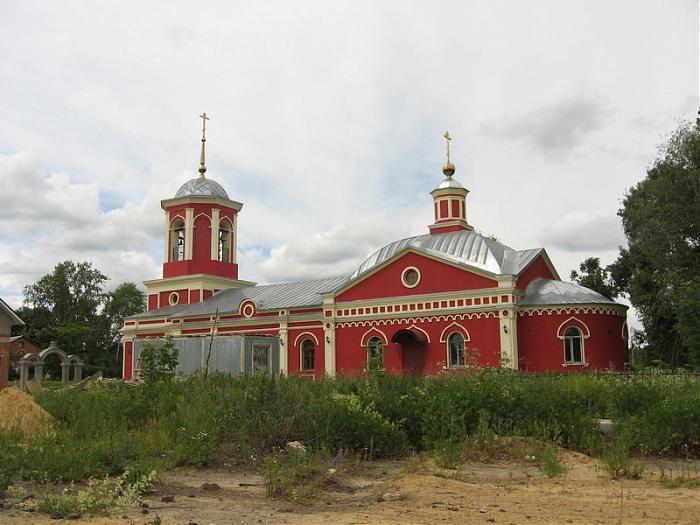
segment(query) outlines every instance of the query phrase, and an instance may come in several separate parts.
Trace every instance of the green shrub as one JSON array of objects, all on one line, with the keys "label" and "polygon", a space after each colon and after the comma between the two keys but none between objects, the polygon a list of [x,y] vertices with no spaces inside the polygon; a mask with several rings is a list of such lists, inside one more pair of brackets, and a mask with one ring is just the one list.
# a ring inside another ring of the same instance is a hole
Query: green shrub
[{"label": "green shrub", "polygon": [[149,382],[163,381],[172,377],[177,366],[178,362],[178,351],[172,338],[168,337],[166,339],[158,341],[148,341],[144,343],[140,356],[140,376],[144,381]]},{"label": "green shrub", "polygon": [[323,451],[309,454],[304,448],[299,450],[284,450],[273,453],[265,457],[262,463],[262,471],[269,496],[291,498],[302,504],[310,504],[313,493],[323,484],[333,479],[329,473],[327,465],[327,454]]},{"label": "green shrub", "polygon": [[561,464],[557,450],[553,445],[547,445],[544,449],[542,455],[542,464],[541,469],[548,477],[559,477],[565,475],[567,471],[566,467]]}]

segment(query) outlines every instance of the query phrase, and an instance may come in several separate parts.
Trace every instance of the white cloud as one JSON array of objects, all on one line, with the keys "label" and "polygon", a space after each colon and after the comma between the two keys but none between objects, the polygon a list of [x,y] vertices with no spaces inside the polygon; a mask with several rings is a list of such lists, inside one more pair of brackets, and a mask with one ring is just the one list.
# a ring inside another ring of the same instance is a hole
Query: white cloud
[{"label": "white cloud", "polygon": [[272,250],[268,259],[261,262],[259,268],[261,278],[266,281],[291,281],[344,275],[352,272],[364,259],[381,246],[405,234],[405,232],[400,232],[383,217],[375,216],[360,219],[352,223],[343,225],[327,231],[292,241]]},{"label": "white cloud", "polygon": [[563,250],[575,252],[587,252],[594,256],[597,252],[615,250],[626,242],[622,228],[620,218],[609,210],[603,209],[589,211],[583,210],[567,214],[542,232],[542,239],[543,245],[559,248]]},{"label": "white cloud", "polygon": [[487,122],[484,126],[485,131],[503,139],[524,142],[548,156],[559,157],[570,153],[585,144],[587,136],[605,125],[605,119],[609,117],[610,112],[602,96],[586,93],[566,93],[562,98],[547,101],[544,105],[523,111],[495,122]]},{"label": "white cloud", "polygon": [[[243,202],[239,236],[241,278],[271,281],[347,272],[366,252],[397,236],[423,233],[432,216],[429,191],[441,180],[444,128],[451,130],[458,179],[469,188],[469,222],[518,249],[534,247],[543,239],[569,250],[567,225],[560,232],[547,230],[573,210],[613,217],[625,189],[640,180],[659,143],[682,115],[694,115],[697,86],[697,4],[637,1],[633,18],[626,2],[443,2],[438,6],[428,2],[264,2],[237,5],[222,1],[203,4],[174,0],[167,6],[127,0],[106,5],[77,0],[54,3],[29,0],[1,3],[0,18],[0,98],[3,102],[0,132],[0,289],[13,294],[64,258],[95,260],[107,274],[136,281],[158,276],[163,243],[160,199],[171,197],[179,186],[197,172],[199,112],[209,112],[208,175],[222,184],[233,199]],[[603,240],[579,239],[578,247],[611,246],[614,234]],[[110,195],[113,209],[106,212],[99,196]],[[376,231],[363,220],[368,217],[381,217]],[[663,41],[648,36],[663,33]]]}]

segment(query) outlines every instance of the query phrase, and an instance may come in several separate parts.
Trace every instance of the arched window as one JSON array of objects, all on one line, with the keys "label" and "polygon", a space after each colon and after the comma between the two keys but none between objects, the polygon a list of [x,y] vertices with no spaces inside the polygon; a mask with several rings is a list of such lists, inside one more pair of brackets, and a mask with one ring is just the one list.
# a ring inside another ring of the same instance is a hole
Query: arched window
[{"label": "arched window", "polygon": [[583,364],[583,339],[580,329],[573,327],[568,327],[564,333],[564,342],[565,364]]},{"label": "arched window", "polygon": [[185,225],[182,219],[178,218],[172,222],[170,230],[170,261],[181,261],[185,260]]},{"label": "arched window", "polygon": [[301,371],[311,371],[315,370],[315,344],[313,340],[309,339],[304,339],[301,344]]},{"label": "arched window", "polygon": [[383,368],[383,349],[384,345],[382,340],[378,337],[373,337],[368,341],[367,346],[368,368],[369,370]]},{"label": "arched window", "polygon": [[449,361],[448,366],[466,366],[465,340],[462,334],[458,332],[453,332],[448,338],[448,349]]},{"label": "arched window", "polygon": [[231,247],[232,249],[232,237],[233,233],[231,223],[225,219],[220,222],[219,226],[218,247],[218,260],[224,262],[231,262],[232,258]]}]

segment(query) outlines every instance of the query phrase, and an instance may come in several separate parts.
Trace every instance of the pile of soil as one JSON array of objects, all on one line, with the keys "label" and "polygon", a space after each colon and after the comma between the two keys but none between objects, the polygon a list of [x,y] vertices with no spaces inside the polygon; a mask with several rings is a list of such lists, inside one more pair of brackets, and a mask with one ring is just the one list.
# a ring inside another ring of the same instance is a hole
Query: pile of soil
[{"label": "pile of soil", "polygon": [[19,430],[26,434],[33,434],[49,430],[52,426],[53,418],[42,408],[35,402],[31,395],[21,391],[16,386],[0,390],[0,429],[6,430],[15,429]]}]

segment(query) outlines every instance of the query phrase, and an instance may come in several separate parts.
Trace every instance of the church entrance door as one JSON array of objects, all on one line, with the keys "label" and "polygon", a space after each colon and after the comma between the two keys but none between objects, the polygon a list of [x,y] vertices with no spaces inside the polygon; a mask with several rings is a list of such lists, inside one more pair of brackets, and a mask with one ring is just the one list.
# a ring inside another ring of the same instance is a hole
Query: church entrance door
[{"label": "church entrance door", "polygon": [[414,375],[419,376],[424,374],[425,368],[426,342],[420,340],[411,330],[401,330],[393,336],[392,341],[399,344],[402,358],[402,372],[406,375]]}]

